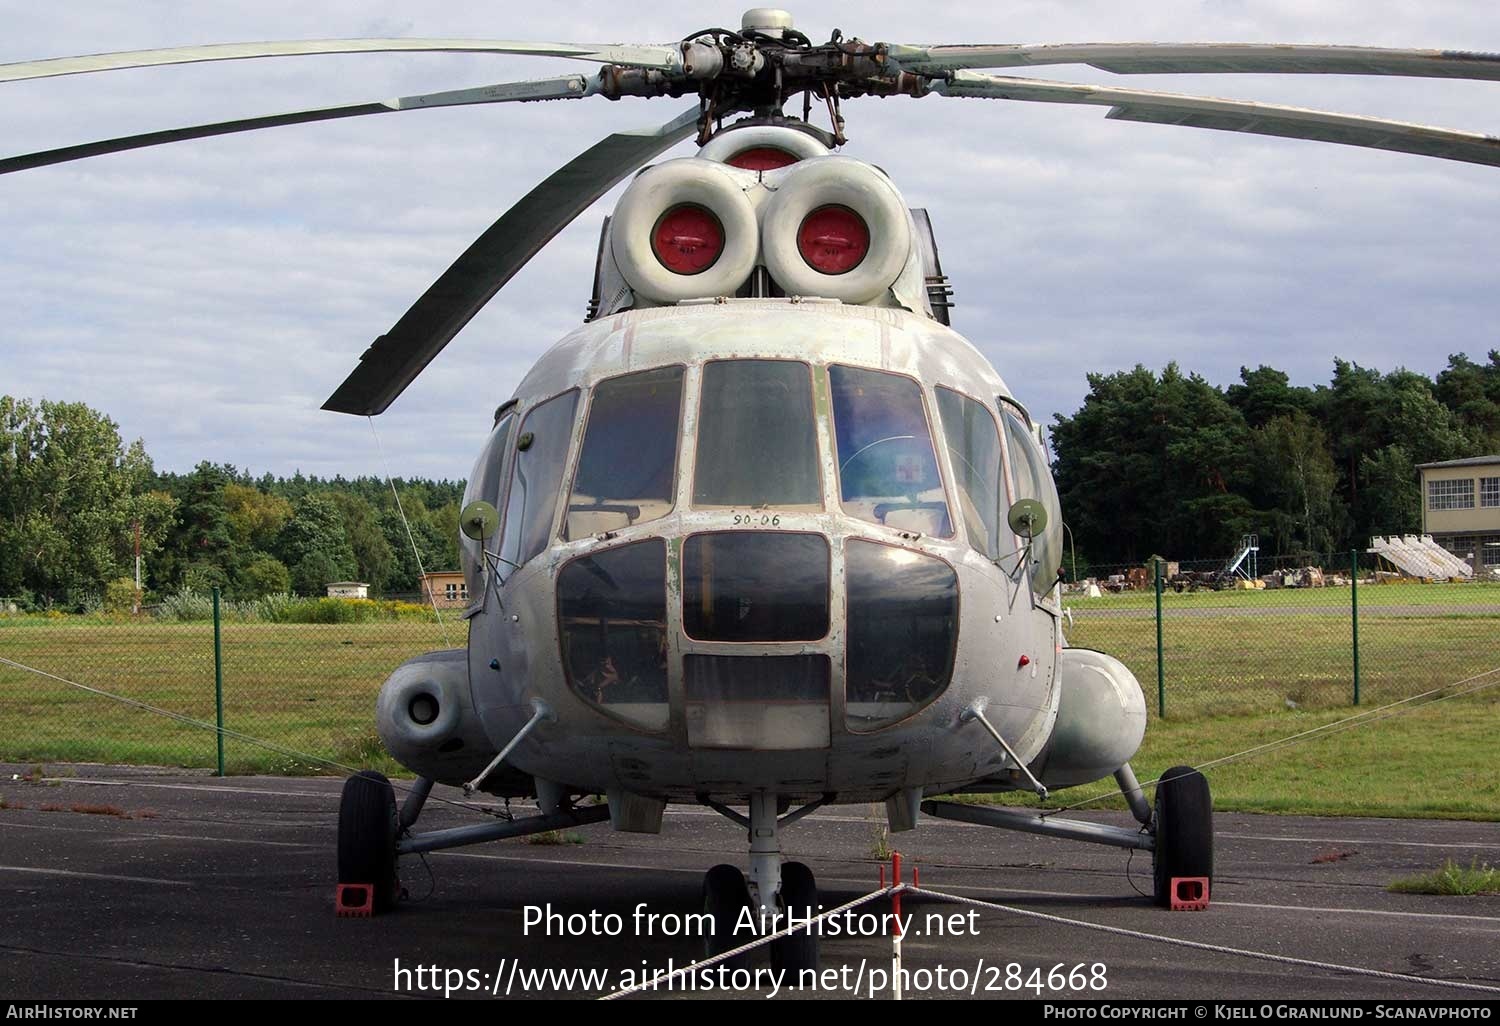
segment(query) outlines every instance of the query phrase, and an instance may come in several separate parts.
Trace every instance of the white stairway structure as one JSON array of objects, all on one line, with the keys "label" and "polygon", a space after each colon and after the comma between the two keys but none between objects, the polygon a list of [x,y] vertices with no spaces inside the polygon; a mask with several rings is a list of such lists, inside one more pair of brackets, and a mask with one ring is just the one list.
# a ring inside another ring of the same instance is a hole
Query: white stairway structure
[{"label": "white stairway structure", "polygon": [[1430,535],[1373,537],[1368,551],[1386,559],[1405,575],[1436,579],[1471,579],[1474,573],[1468,563],[1436,543]]}]

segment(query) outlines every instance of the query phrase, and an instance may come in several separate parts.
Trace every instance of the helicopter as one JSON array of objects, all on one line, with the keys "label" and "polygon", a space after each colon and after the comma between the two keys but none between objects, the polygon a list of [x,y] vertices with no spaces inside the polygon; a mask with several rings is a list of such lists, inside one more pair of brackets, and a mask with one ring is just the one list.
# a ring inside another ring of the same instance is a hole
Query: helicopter
[{"label": "helicopter", "polygon": [[[750,870],[718,865],[704,876],[704,909],[725,928],[747,908],[804,916],[819,903],[811,870],[781,857],[780,831],[826,804],[883,802],[892,831],[914,829],[922,814],[1152,852],[1156,901],[1208,896],[1213,872],[1212,802],[1206,779],[1185,766],[1164,773],[1150,803],[1130,767],[1147,723],[1141,686],[1118,659],[1067,645],[1060,597],[1061,517],[1041,435],[1022,401],[949,322],[951,299],[931,222],[878,167],[835,152],[847,142],[844,102],[931,96],[1107,106],[1111,118],[1341,143],[1491,165],[1500,164],[1500,141],[1477,134],[1273,105],[980,73],[1078,63],[1117,73],[1274,72],[1500,79],[1500,56],[1467,53],[1252,44],[915,45],[808,39],[785,11],[756,8],[734,29],[709,29],[651,46],[394,39],[215,45],[0,65],[0,82],[188,62],[336,53],[434,51],[570,57],[602,66],[597,72],[181,128],[0,159],[1,174],[147,146],[284,125],[444,106],[620,97],[690,98],[695,106],[657,128],[613,133],[568,163],[500,217],[365,355],[323,408],[366,417],[381,414],[460,330],[554,235],[618,183],[632,181],[602,229],[586,323],[554,345],[497,408],[463,500],[461,554],[470,597],[468,646],[425,654],[397,668],[379,692],[376,721],[389,752],[418,777],[399,807],[392,783],[371,771],[349,778],[340,804],[338,879],[380,912],[397,901],[399,857],[605,820],[616,830],[659,833],[668,803],[703,804],[746,829]],[[941,800],[954,792],[1054,791],[1111,777],[1125,795],[1137,829]],[[535,798],[538,815],[444,830],[415,829],[436,783],[506,798]],[[817,965],[817,937],[794,935],[773,944],[772,957],[790,971]],[[712,955],[742,940],[722,927],[707,942]],[[652,163],[690,137],[698,155]]]}]

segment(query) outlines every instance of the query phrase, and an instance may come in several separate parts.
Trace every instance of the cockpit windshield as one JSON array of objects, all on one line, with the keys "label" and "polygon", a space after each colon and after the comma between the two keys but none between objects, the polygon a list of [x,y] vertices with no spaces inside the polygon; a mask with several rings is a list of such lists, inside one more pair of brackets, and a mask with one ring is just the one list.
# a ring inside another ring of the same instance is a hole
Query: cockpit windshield
[{"label": "cockpit windshield", "polygon": [[575,478],[563,525],[563,538],[570,540],[595,535],[658,519],[672,510],[683,377],[682,366],[668,366],[612,378],[599,383],[594,389]]},{"label": "cockpit windshield", "polygon": [[711,360],[704,366],[700,401],[693,501],[697,507],[745,507],[814,510],[822,507],[822,500],[809,366],[799,362],[776,360]]},{"label": "cockpit windshield", "polygon": [[836,365],[829,368],[842,504],[847,513],[860,519],[896,529],[940,537],[952,536],[951,521],[923,404],[921,388],[915,380],[896,374]]}]

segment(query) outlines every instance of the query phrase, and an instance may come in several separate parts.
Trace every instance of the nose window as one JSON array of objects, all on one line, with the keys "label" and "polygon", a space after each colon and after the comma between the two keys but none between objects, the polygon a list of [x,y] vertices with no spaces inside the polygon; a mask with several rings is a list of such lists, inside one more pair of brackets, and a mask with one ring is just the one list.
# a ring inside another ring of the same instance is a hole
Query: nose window
[{"label": "nose window", "polygon": [[563,528],[565,540],[588,537],[666,516],[672,507],[683,371],[682,367],[664,367],[605,380],[594,389],[574,483]]},{"label": "nose window", "polygon": [[918,383],[897,374],[834,365],[829,369],[836,437],[841,495],[844,511],[857,518],[896,529],[941,537],[952,536],[951,524]]},{"label": "nose window", "polygon": [[684,685],[686,696],[686,718],[690,746],[700,748],[736,748],[762,750],[826,749],[830,743],[829,711],[830,663],[826,655],[748,656],[689,655],[684,657]]},{"label": "nose window", "polygon": [[813,510],[822,508],[822,501],[809,366],[800,362],[767,360],[711,361],[704,366],[698,422],[697,451],[693,498],[695,506],[754,507]]},{"label": "nose window", "polygon": [[685,541],[683,556],[683,586],[684,626],[687,634],[695,639],[732,642],[820,640],[829,630],[829,552],[826,540],[820,535],[780,532],[726,532],[695,535]]},{"label": "nose window", "polygon": [[567,564],[558,576],[557,593],[564,668],[570,686],[586,701],[623,720],[651,730],[665,729],[668,722],[665,544],[661,539],[652,539],[581,557]]},{"label": "nose window", "polygon": [[868,731],[900,721],[935,699],[950,682],[958,628],[958,585],[955,571],[943,561],[906,549],[860,540],[849,540],[846,549],[848,628],[846,671],[846,722],[851,731]]}]

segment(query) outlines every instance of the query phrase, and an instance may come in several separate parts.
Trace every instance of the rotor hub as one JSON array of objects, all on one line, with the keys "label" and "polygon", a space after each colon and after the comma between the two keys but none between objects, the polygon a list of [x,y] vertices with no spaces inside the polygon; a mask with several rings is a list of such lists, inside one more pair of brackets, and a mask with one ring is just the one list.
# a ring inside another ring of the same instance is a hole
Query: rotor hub
[{"label": "rotor hub", "polygon": [[760,32],[770,35],[781,36],[785,30],[794,29],[793,15],[786,10],[774,8],[751,8],[742,15],[741,28],[743,32]]}]

